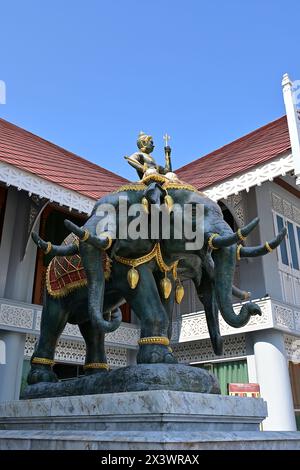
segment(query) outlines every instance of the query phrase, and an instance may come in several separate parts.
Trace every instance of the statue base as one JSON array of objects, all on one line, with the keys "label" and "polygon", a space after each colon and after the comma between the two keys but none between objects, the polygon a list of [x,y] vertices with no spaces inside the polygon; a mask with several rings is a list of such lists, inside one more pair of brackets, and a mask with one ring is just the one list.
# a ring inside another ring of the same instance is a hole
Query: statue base
[{"label": "statue base", "polygon": [[35,398],[43,398],[61,396],[98,394],[111,393],[130,392],[148,390],[168,390],[215,394],[219,394],[220,390],[218,382],[215,376],[203,369],[195,367],[179,364],[140,364],[138,365],[125,367],[116,369],[108,372],[103,370],[93,374],[75,379],[66,380],[54,383],[49,382],[45,382],[27,386],[23,392],[22,399]]},{"label": "statue base", "polygon": [[234,397],[165,390],[153,390],[109,394],[78,396],[71,396],[8,402],[0,404],[0,450],[8,449],[67,450],[71,449],[94,450],[169,450],[236,449],[297,449],[300,444],[300,433],[292,432],[259,432],[260,425],[267,413],[266,403],[262,399]]}]

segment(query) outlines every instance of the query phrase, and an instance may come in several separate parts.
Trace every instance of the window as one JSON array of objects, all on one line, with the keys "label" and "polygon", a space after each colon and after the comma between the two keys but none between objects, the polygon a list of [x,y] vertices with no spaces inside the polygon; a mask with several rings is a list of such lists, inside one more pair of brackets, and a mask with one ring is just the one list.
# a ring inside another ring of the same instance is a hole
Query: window
[{"label": "window", "polygon": [[[298,253],[295,237],[294,226],[295,225],[290,222],[287,222],[288,230],[288,235],[291,253],[292,263],[292,267],[295,269],[299,270]],[[297,227],[298,229],[300,228],[298,227]]]},{"label": "window", "polygon": [[[280,248],[281,260],[283,264],[289,266],[288,255],[287,250],[287,246],[286,239],[284,239],[280,245]],[[284,226],[284,224],[283,217],[282,217],[278,215],[276,216],[277,222],[277,232],[281,231]]]},{"label": "window", "polygon": [[287,235],[283,241],[282,241],[277,250],[279,271],[281,282],[283,296],[283,300],[288,303],[299,305],[300,303],[300,225],[289,219],[281,215],[274,213],[274,222],[276,234],[285,226],[287,229]]},{"label": "window", "polygon": [[276,215],[276,223],[277,233],[285,226],[287,229],[287,236],[280,245],[280,259],[281,263],[292,268],[293,269],[299,271],[300,261],[300,226],[293,222],[277,214]]},{"label": "window", "polygon": [[297,234],[298,242],[299,248],[300,246],[300,227],[298,226],[296,226],[297,230]]}]

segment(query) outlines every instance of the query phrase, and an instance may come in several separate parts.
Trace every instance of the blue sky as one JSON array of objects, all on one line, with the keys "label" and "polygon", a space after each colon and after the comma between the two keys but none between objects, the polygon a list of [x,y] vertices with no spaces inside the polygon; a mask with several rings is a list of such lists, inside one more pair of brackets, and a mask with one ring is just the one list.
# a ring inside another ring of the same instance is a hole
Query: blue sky
[{"label": "blue sky", "polygon": [[300,79],[299,38],[300,1],[296,0],[285,1],[271,0],[218,0],[209,2],[200,0],[86,0],[54,0],[41,2],[37,0],[10,0],[0,4],[0,42],[1,46],[0,79],[7,83],[7,105],[0,105],[0,116],[111,170],[130,178],[136,179],[135,173],[121,157],[135,152],[137,134],[142,130],[153,135],[156,146],[153,156],[163,163],[163,134],[167,131],[172,137],[171,143],[174,169],[181,166],[284,114],[281,86],[282,73],[288,72],[293,79]]}]

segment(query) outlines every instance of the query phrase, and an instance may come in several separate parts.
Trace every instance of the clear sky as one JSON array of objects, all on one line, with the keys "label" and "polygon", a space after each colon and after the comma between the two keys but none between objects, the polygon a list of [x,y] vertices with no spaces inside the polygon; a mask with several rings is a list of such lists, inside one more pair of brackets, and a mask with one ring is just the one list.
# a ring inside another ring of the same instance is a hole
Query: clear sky
[{"label": "clear sky", "polygon": [[294,80],[300,79],[299,30],[300,0],[281,1],[275,0],[115,0],[25,0],[1,0],[0,5],[0,79],[7,83],[7,105],[0,105],[0,116],[111,170],[130,178],[136,178],[135,173],[122,157],[136,151],[135,141],[140,129],[153,135],[156,146],[153,156],[163,163],[163,134],[167,131],[171,136],[173,167],[177,168],[284,114],[281,84],[282,73],[288,72]]}]

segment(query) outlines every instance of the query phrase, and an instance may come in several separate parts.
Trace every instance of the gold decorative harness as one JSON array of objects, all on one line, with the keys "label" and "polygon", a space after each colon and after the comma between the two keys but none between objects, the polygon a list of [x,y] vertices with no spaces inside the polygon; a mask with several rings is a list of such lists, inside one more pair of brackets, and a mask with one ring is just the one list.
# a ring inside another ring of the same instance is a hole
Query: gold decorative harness
[{"label": "gold decorative harness", "polygon": [[205,194],[199,191],[193,186],[185,183],[179,180],[177,181],[171,181],[163,175],[159,174],[152,174],[145,177],[137,183],[133,183],[122,186],[113,192],[116,193],[127,191],[141,191],[147,189],[147,185],[152,182],[157,182],[161,184],[163,189],[168,190],[168,189],[183,190],[187,190],[196,193],[200,195],[205,196]]},{"label": "gold decorative harness", "polygon": [[178,261],[176,261],[170,265],[168,265],[164,262],[163,257],[161,251],[160,243],[159,242],[155,244],[153,249],[149,253],[138,258],[133,259],[115,255],[114,258],[117,261],[128,266],[135,268],[150,261],[155,258],[156,262],[161,272],[168,272],[172,271],[173,276],[176,281],[177,277],[177,269]]},{"label": "gold decorative harness", "polygon": [[167,273],[172,271],[174,281],[177,281],[177,284],[175,292],[175,299],[177,303],[181,303],[182,299],[184,295],[184,289],[180,281],[177,276],[177,270],[178,260],[169,265],[166,264],[163,258],[161,250],[160,244],[159,242],[154,245],[152,250],[148,253],[138,258],[127,258],[120,256],[115,255],[114,258],[117,262],[131,267],[127,274],[127,279],[129,284],[132,289],[135,289],[139,281],[140,274],[136,268],[141,265],[151,261],[154,258],[161,272],[165,274],[165,276],[160,283],[162,292],[165,299],[168,299],[171,293],[172,289],[172,284],[170,280],[167,276]]}]

